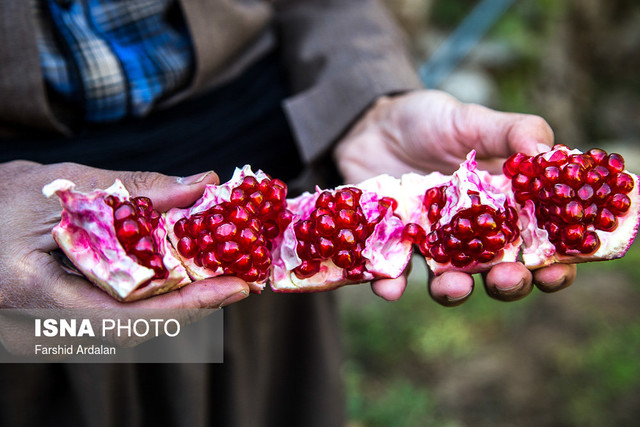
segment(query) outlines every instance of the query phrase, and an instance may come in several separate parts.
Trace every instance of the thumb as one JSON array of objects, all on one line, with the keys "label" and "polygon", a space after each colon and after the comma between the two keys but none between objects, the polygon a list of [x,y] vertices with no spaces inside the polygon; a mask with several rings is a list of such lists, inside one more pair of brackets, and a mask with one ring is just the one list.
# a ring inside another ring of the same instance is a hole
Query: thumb
[{"label": "thumb", "polygon": [[188,206],[198,199],[203,193],[206,185],[219,184],[219,178],[213,170],[183,178],[170,176],[152,172],[125,172],[118,175],[125,186],[133,196],[145,196],[151,199],[156,209],[162,212],[174,207],[184,207]]}]

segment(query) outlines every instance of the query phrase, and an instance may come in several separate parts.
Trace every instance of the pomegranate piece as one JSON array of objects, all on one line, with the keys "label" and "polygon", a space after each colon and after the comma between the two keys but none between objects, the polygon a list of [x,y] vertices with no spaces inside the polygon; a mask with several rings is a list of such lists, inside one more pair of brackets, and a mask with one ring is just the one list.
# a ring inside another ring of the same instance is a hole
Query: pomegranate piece
[{"label": "pomegranate piece", "polygon": [[[488,270],[492,266],[499,263],[516,260],[521,242],[516,205],[511,193],[503,189],[508,188],[508,182],[504,177],[491,175],[484,171],[478,171],[475,159],[475,151],[471,151],[460,168],[451,177],[435,172],[428,175],[408,174],[403,176],[401,182],[405,206],[400,212],[403,220],[406,224],[404,235],[418,247],[435,275],[452,270],[474,273]],[[533,168],[532,164],[525,167]]]},{"label": "pomegranate piece", "polygon": [[281,180],[271,178],[261,171],[253,173],[248,165],[241,169],[237,169],[230,181],[220,185],[211,185],[207,186],[202,197],[187,209],[172,209],[167,212],[167,226],[169,238],[183,262],[191,279],[198,280],[223,275],[234,275],[248,282],[253,292],[261,292],[270,274],[272,263],[270,255],[272,247],[281,238],[282,232],[289,224],[294,216],[286,208],[287,186]]},{"label": "pomegranate piece", "polygon": [[[519,153],[512,156],[505,162],[503,169],[505,174],[511,181],[515,198],[520,205],[520,216],[524,241],[523,259],[527,267],[536,268],[556,262],[574,263],[618,258],[624,255],[633,241],[637,232],[639,217],[638,178],[624,169],[624,159],[617,153],[608,154],[602,149],[592,149],[585,153],[557,144],[551,151],[532,157]],[[533,174],[530,170],[528,163],[533,165]]]},{"label": "pomegranate piece", "polygon": [[378,185],[381,181],[371,182],[361,186],[342,186],[332,190],[318,190],[314,193],[306,193],[294,199],[288,200],[288,206],[294,215],[293,220],[276,246],[274,254],[274,266],[271,282],[273,290],[279,292],[304,292],[328,290],[349,284],[366,282],[376,278],[394,278],[400,275],[409,261],[412,245],[403,235],[404,226],[394,211],[399,205],[393,198],[381,196],[380,192],[370,191],[364,187]]},{"label": "pomegranate piece", "polygon": [[91,281],[117,299],[131,301],[177,289],[191,281],[180,261],[174,255],[166,237],[165,222],[163,216],[153,209],[151,201],[145,197],[132,198],[119,180],[107,189],[83,193],[74,190],[75,183],[59,178],[43,188],[43,192],[47,197],[58,196],[63,207],[60,223],[52,231],[53,237],[72,263]]}]

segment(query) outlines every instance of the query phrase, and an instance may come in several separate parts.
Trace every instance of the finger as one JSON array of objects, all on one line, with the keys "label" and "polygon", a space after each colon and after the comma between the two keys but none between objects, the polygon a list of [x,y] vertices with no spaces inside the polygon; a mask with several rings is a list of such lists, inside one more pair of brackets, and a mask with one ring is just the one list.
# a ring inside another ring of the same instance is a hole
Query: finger
[{"label": "finger", "polygon": [[396,301],[402,296],[406,288],[407,280],[407,276],[404,274],[395,279],[379,279],[371,282],[372,291],[378,296],[388,301]]},{"label": "finger", "polygon": [[184,178],[173,177],[151,172],[127,172],[123,173],[119,176],[125,186],[133,196],[147,196],[154,202],[154,207],[160,211],[165,211],[173,207],[184,207],[188,206],[198,199],[203,194],[206,184],[219,184],[219,177],[212,171],[202,173]]},{"label": "finger", "polygon": [[452,271],[443,273],[438,276],[433,276],[431,272],[428,286],[431,297],[437,302],[445,306],[454,306],[462,304],[472,293],[474,286],[474,282],[472,276],[465,273]]},{"label": "finger", "polygon": [[485,287],[488,294],[494,298],[503,301],[514,301],[522,298],[528,295],[532,289],[532,274],[522,263],[514,262],[505,262],[495,266],[487,273],[483,275]]},{"label": "finger", "polygon": [[455,118],[455,123],[458,130],[458,138],[462,139],[464,143],[473,145],[477,152],[478,159],[505,158],[516,152],[520,152],[530,155],[535,155],[546,150],[553,145],[554,139],[553,131],[549,125],[543,118],[534,115],[500,112],[481,106],[473,104],[462,104]]},{"label": "finger", "polygon": [[535,284],[541,291],[549,293],[563,289],[571,285],[575,280],[577,273],[577,268],[575,264],[563,264],[558,263],[533,271],[533,280]]}]

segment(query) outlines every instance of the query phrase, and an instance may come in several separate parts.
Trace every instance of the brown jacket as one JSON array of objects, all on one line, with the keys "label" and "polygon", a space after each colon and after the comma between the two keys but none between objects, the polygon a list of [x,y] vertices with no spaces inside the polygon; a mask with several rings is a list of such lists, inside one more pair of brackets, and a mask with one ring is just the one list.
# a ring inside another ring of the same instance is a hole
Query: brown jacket
[{"label": "brown jacket", "polygon": [[[284,106],[305,161],[310,162],[327,151],[330,145],[377,96],[418,88],[420,84],[402,44],[402,38],[382,7],[374,0],[277,0],[273,1],[251,0],[180,0],[196,51],[196,70],[190,86],[164,103],[160,108],[222,83],[236,75],[278,42],[294,95],[285,101]],[[50,132],[69,132],[55,115],[47,98],[40,67],[35,35],[35,20],[30,0],[2,0],[0,7],[0,134],[34,128]]]}]

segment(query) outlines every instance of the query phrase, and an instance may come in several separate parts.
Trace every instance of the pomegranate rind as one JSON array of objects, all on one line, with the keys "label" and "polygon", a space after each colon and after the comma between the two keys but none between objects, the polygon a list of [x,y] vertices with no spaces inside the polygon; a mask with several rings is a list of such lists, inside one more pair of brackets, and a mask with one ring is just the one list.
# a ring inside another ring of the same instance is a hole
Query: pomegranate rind
[{"label": "pomegranate rind", "polygon": [[[175,223],[182,218],[188,218],[194,215],[205,212],[215,206],[225,202],[229,202],[232,190],[240,185],[245,177],[250,176],[255,178],[259,182],[266,180],[271,180],[269,176],[259,169],[254,173],[249,165],[246,165],[242,168],[236,168],[230,180],[220,185],[206,185],[202,196],[190,207],[185,209],[175,208],[169,210],[166,214],[166,224],[169,239],[172,244],[173,248],[177,247],[179,239],[174,232]],[[221,276],[225,273],[221,267],[214,270],[196,265],[193,259],[182,259],[183,263],[189,276],[194,280],[199,280]],[[263,290],[266,284],[267,280],[248,282],[252,292],[259,292]],[[176,255],[181,256],[175,251]]]},{"label": "pomegranate rind", "polygon": [[[597,229],[594,230],[600,240],[600,246],[595,253],[586,255],[582,254],[566,255],[558,253],[555,247],[549,240],[549,234],[544,228],[539,227],[535,213],[536,206],[533,201],[527,200],[519,210],[523,242],[522,253],[522,258],[526,267],[533,270],[556,263],[579,263],[617,259],[624,256],[635,239],[640,222],[640,192],[638,176],[628,171],[623,170],[632,177],[634,184],[633,190],[627,195],[631,201],[630,207],[626,214],[618,217],[618,225],[615,230],[609,232]],[[562,145],[556,145],[553,149],[543,154],[544,160],[549,160],[556,151],[565,151],[568,155],[577,154],[584,154],[580,150],[572,149]]]},{"label": "pomegranate rind", "polygon": [[[292,271],[303,262],[296,250],[298,244],[294,229],[295,224],[302,220],[308,219],[322,190],[317,187],[314,193],[306,192],[295,198],[287,200],[288,209],[295,214],[293,220],[285,230],[281,240],[275,245],[273,257],[274,261],[270,284],[274,292],[312,292],[332,290],[345,285],[369,282],[374,279],[399,277],[405,269],[411,257],[411,244],[402,239],[403,222],[389,208],[381,220],[375,226],[370,236],[366,239],[362,255],[365,260],[366,270],[361,280],[352,280],[345,278],[344,270],[336,266],[330,258],[320,263],[320,270],[311,277],[301,279]],[[363,191],[359,203],[366,219],[370,222],[380,214],[378,201],[383,197],[382,192],[370,191],[360,185],[355,185]],[[341,189],[355,186],[340,186],[330,191],[334,194]]]},{"label": "pomegranate rind", "polygon": [[153,270],[139,264],[129,257],[119,242],[115,233],[113,209],[105,203],[105,198],[110,195],[123,200],[130,200],[130,195],[120,180],[116,180],[113,185],[104,190],[96,190],[86,193],[75,191],[75,183],[65,179],[58,179],[43,187],[43,194],[47,197],[58,196],[63,208],[60,223],[53,228],[52,236],[62,250],[79,271],[93,283],[118,300],[132,301],[167,292],[181,287],[191,282],[182,264],[173,254],[168,243],[162,216],[153,234],[163,256],[163,262],[168,272],[168,278],[160,280],[149,280],[155,275]]},{"label": "pomegranate rind", "polygon": [[[468,194],[469,191],[478,193],[481,203],[498,211],[504,210],[506,206],[516,207],[515,199],[510,189],[510,182],[503,176],[492,175],[485,171],[478,170],[474,149],[467,156],[466,161],[461,164],[460,168],[451,175],[444,175],[438,172],[434,172],[427,175],[421,175],[414,173],[406,174],[401,177],[400,187],[403,193],[403,199],[404,209],[399,209],[404,223],[416,223],[423,227],[428,234],[437,227],[449,224],[457,213],[472,207],[472,201]],[[520,236],[513,241],[506,244],[490,262],[473,262],[469,265],[464,267],[453,266],[451,262],[443,263],[438,262],[431,258],[425,257],[427,264],[434,274],[438,275],[448,271],[461,271],[471,274],[486,271],[493,266],[503,262],[515,262],[518,256],[522,240]],[[432,223],[427,216],[427,212],[423,204],[427,189],[446,185],[445,195],[446,201],[441,211],[441,216],[436,222]]]}]

